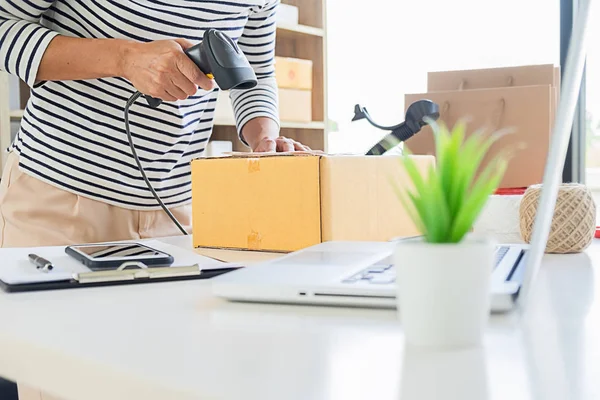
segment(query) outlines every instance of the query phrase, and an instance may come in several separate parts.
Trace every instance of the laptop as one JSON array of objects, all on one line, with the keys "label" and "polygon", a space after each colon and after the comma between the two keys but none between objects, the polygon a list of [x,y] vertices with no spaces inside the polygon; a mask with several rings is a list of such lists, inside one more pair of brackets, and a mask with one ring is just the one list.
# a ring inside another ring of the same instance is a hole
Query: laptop
[{"label": "laptop", "polygon": [[[332,242],[323,243],[285,255],[277,259],[234,271],[213,279],[212,286],[214,295],[233,301],[346,306],[396,308],[396,296],[395,269],[391,258],[398,242]],[[498,246],[490,285],[491,307],[492,312],[504,312],[509,311],[526,302],[543,257],[548,237],[561,178],[580,89],[585,60],[589,2],[584,1],[580,6],[573,30],[562,81],[561,98],[556,115],[549,152],[545,168],[540,203],[534,224],[532,239],[529,245],[506,244]]]}]

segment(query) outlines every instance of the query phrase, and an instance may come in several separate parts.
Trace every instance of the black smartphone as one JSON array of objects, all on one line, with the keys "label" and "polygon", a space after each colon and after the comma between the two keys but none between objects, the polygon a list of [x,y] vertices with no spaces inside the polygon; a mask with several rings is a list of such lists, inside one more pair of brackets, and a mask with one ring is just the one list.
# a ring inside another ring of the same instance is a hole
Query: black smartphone
[{"label": "black smartphone", "polygon": [[90,269],[95,271],[99,270],[116,269],[126,262],[141,262],[150,267],[168,267],[174,262],[174,258],[170,255],[166,253],[139,243],[108,243],[106,244],[88,244],[67,246],[64,251],[70,256],[81,262]]}]

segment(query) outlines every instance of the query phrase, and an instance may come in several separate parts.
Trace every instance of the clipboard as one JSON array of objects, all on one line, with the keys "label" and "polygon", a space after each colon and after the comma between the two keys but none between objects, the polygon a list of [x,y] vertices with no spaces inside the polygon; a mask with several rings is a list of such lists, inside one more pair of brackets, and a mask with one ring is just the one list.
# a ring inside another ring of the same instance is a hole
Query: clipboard
[{"label": "clipboard", "polygon": [[[157,241],[136,241],[170,254],[176,259],[171,267],[149,267],[140,262],[126,262],[116,269],[100,271],[93,271],[64,253],[64,246],[42,248],[0,249],[0,257],[3,261],[0,271],[0,288],[8,293],[95,287],[165,282],[204,279],[208,279],[241,268],[241,265],[228,263],[199,255],[192,251],[184,249]],[[56,268],[50,272],[42,272],[29,262],[27,255],[32,252],[41,255],[55,263]]]}]

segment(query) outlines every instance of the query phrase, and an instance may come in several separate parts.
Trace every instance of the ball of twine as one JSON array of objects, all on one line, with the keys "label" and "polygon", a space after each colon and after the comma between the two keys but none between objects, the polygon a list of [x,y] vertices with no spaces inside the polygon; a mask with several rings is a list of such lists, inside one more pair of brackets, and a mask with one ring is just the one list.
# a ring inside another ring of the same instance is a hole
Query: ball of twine
[{"label": "ball of twine", "polygon": [[[596,206],[590,190],[585,185],[574,183],[560,185],[546,249],[546,253],[574,253],[583,251],[591,244],[594,237],[596,226]],[[533,185],[527,189],[521,202],[519,211],[520,217],[520,230],[522,238],[526,243],[530,243],[537,209],[541,192],[541,185]]]}]

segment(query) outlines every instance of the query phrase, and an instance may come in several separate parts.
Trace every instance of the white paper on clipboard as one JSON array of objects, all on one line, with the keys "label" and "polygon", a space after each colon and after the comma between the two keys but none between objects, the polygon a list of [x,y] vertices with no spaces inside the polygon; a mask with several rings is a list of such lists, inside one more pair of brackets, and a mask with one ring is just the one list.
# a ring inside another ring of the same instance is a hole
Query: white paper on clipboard
[{"label": "white paper on clipboard", "polygon": [[[53,247],[13,248],[0,249],[0,258],[2,262],[0,266],[0,280],[9,285],[29,284],[47,282],[69,281],[73,279],[74,274],[90,272],[89,268],[65,253],[65,246],[55,246]],[[156,240],[131,241],[145,245],[170,254],[175,259],[172,268],[185,267],[196,264],[203,270],[227,268],[233,265],[200,255],[192,251]],[[39,271],[29,260],[28,255],[32,253],[39,255],[53,263],[54,269],[48,272]]]}]

